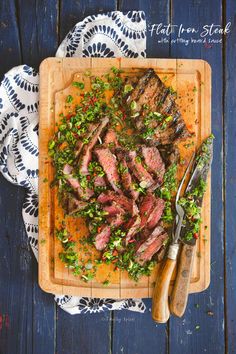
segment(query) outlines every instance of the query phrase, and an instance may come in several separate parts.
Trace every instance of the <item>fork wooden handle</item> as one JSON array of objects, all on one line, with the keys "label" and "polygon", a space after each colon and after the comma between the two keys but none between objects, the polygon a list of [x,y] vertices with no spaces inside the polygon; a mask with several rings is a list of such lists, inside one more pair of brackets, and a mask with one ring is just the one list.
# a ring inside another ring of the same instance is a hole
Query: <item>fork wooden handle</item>
[{"label": "fork wooden handle", "polygon": [[176,264],[176,260],[174,260],[167,258],[162,268],[159,272],[155,287],[153,291],[152,304],[152,316],[153,320],[159,323],[164,323],[168,321],[170,314],[168,300],[168,294],[171,277]]},{"label": "fork wooden handle", "polygon": [[153,320],[159,323],[164,323],[168,321],[170,315],[168,299],[168,295],[171,278],[176,264],[176,260],[179,244],[170,245],[170,246],[167,258],[159,271],[153,292],[152,301],[152,316]]},{"label": "fork wooden handle", "polygon": [[177,274],[172,293],[170,299],[170,310],[172,314],[178,317],[182,317],[185,311],[188,299],[189,288],[192,270],[194,256],[195,246],[184,244],[182,247],[181,253],[179,259],[179,263],[177,269]]}]

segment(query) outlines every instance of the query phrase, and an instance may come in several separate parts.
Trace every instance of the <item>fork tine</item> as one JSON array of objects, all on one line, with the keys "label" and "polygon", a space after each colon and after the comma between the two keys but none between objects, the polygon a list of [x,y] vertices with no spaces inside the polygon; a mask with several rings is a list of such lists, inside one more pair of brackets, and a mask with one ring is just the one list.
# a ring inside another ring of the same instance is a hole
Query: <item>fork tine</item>
[{"label": "fork tine", "polygon": [[189,171],[195,156],[195,151],[192,155],[192,156],[187,167],[180,183],[177,191],[175,202],[175,206],[176,206],[179,199],[182,188],[183,185],[187,175]]}]

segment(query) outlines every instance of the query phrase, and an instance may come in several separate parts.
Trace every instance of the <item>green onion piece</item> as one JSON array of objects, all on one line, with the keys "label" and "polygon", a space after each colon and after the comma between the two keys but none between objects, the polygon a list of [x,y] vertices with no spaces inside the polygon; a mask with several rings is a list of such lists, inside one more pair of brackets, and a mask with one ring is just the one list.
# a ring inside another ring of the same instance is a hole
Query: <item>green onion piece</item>
[{"label": "green onion piece", "polygon": [[76,87],[80,89],[84,89],[85,86],[83,82],[78,82],[76,81],[72,83],[72,86]]},{"label": "green onion piece", "polygon": [[131,110],[135,110],[137,107],[137,103],[134,101],[132,101],[130,105]]},{"label": "green onion piece", "polygon": [[71,103],[73,101],[73,97],[70,95],[68,95],[66,99],[66,103]]},{"label": "green onion piece", "polygon": [[124,86],[124,94],[126,94],[133,90],[133,86],[129,84],[128,84]]}]

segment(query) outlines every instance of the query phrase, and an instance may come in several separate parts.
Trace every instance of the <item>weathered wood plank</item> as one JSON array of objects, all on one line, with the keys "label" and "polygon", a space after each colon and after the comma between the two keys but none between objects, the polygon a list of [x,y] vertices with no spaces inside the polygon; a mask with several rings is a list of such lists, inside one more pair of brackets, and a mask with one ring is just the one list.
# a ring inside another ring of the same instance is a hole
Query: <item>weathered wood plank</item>
[{"label": "weathered wood plank", "polygon": [[32,293],[32,255],[25,231],[21,214],[21,209],[25,191],[10,184],[0,175],[0,222],[1,226],[0,231],[0,352],[6,354],[16,353],[23,354],[28,354],[32,353],[33,338],[32,327],[32,316],[33,312]]},{"label": "weathered wood plank", "polygon": [[39,1],[35,0],[31,1],[18,0],[18,6],[17,11],[20,39],[22,50],[22,61],[27,64],[36,68],[38,68],[39,64],[45,57],[54,56],[58,45],[58,29],[57,25],[58,11],[58,0],[52,0],[49,1],[45,0]]},{"label": "weathered wood plank", "polygon": [[151,314],[151,299],[145,299],[144,302],[147,308],[145,313],[142,314],[135,312],[123,310],[115,312],[113,319],[113,330],[112,353],[117,354],[134,354],[149,354],[158,353],[163,354],[168,352],[168,327],[165,325],[156,324],[152,319]]},{"label": "weathered wood plank", "polygon": [[54,353],[55,349],[56,321],[56,304],[54,300],[54,296],[44,292],[39,288],[38,281],[38,265],[35,258],[33,261],[33,273],[32,284],[33,288],[32,301],[33,305],[32,322],[32,335],[33,339],[32,354]]},{"label": "weathered wood plank", "polygon": [[141,10],[145,12],[147,24],[147,57],[156,57],[160,58],[164,57],[168,57],[169,51],[169,43],[164,42],[160,41],[158,42],[157,36],[154,34],[157,29],[156,24],[161,23],[169,23],[169,16],[170,8],[169,1],[159,1],[154,3],[150,0],[144,1],[140,0],[138,1],[133,1],[135,0],[129,1],[122,0],[119,2],[119,6],[118,10],[124,11],[137,10]]},{"label": "weathered wood plank", "polygon": [[[207,60],[210,64],[212,68],[212,129],[215,136],[214,149],[214,155],[212,179],[212,249],[211,284],[208,290],[201,294],[190,295],[187,310],[182,319],[172,318],[170,322],[170,353],[178,354],[185,352],[188,347],[188,352],[197,353],[211,352],[223,353],[225,348],[224,337],[224,263],[223,214],[222,191],[223,186],[222,155],[223,132],[222,119],[222,85],[223,81],[222,62],[222,49],[221,44],[210,45],[198,44],[192,44],[188,45],[177,43],[171,46],[171,56],[181,58],[201,58]],[[172,24],[180,25],[181,23],[186,27],[193,27],[200,28],[204,25],[213,23],[218,24],[222,24],[222,20],[221,1],[205,0],[183,2],[179,0],[172,0]],[[190,38],[192,35],[185,35],[184,38]],[[172,35],[173,39],[178,35]]]},{"label": "weathered wood plank", "polygon": [[236,82],[236,78],[234,74],[235,70],[236,44],[236,28],[235,24],[236,8],[236,2],[233,0],[226,0],[226,19],[225,23],[231,22],[231,33],[226,36],[225,47],[225,68],[224,77],[225,81],[224,112],[225,134],[225,188],[226,186],[225,203],[226,241],[226,310],[227,320],[226,324],[227,346],[227,352],[232,354],[236,353],[236,298],[235,294],[236,290],[236,279],[235,275],[236,263],[236,253],[235,240],[236,220],[235,216],[236,204],[236,151],[235,147],[236,127],[235,115],[236,109],[236,98],[235,94]]},{"label": "weathered wood plank", "polygon": [[[163,354],[168,351],[168,325],[158,325],[153,322],[151,316],[151,299],[145,299],[144,301],[147,307],[147,311],[143,314],[133,313],[130,311],[118,311],[114,313],[113,324],[113,342],[112,347],[115,354],[121,353],[134,354],[152,354],[156,352]],[[144,10],[146,15],[148,28],[151,29],[151,25],[161,22],[168,23],[169,17],[169,1],[159,1],[154,3],[150,0],[144,1],[121,1],[118,9],[122,11],[137,10]],[[151,37],[151,33],[148,29],[147,35],[147,57],[169,57],[169,44],[158,43],[157,38],[154,34]]]},{"label": "weathered wood plank", "polygon": [[16,11],[15,6],[15,1],[1,1],[0,4],[0,45],[1,61],[0,76],[0,80],[2,79],[2,75],[14,66],[20,64],[21,60],[21,55],[19,35],[19,31],[17,25]]},{"label": "weathered wood plank", "polygon": [[[0,351],[5,354],[16,353],[32,353],[32,345],[33,337],[30,329],[32,326],[32,254],[27,239],[22,219],[21,211],[24,195],[24,189],[15,187],[8,182],[0,175],[0,222],[1,226],[0,233]],[[13,66],[21,64],[21,51],[15,5],[15,1],[2,1],[0,4],[0,40],[1,62],[0,77]]]},{"label": "weathered wood plank", "polygon": [[79,354],[77,353],[86,354],[108,354],[110,351],[111,342],[110,344],[110,312],[89,314],[84,314],[72,316],[60,309],[58,309],[57,320],[58,318],[57,325],[56,352],[59,354]]},{"label": "weathered wood plank", "polygon": [[[57,25],[58,13],[58,0],[42,1],[31,1],[26,4],[24,0],[19,0],[18,3],[17,13],[23,62],[36,68],[45,57],[54,56],[56,50],[58,45],[58,29]],[[53,296],[45,293],[38,287],[38,268],[35,260],[33,260],[33,277],[31,281],[33,310],[32,317],[33,328],[32,333],[33,340],[32,353],[36,354],[46,352],[54,352],[54,339],[55,306]]]}]

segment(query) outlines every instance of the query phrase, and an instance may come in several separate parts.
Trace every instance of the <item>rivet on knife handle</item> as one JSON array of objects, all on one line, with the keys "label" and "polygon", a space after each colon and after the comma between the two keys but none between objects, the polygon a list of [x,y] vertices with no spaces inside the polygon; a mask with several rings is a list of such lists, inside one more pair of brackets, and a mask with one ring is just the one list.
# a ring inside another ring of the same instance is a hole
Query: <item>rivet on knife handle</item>
[{"label": "rivet on knife handle", "polygon": [[194,257],[195,250],[195,246],[190,245],[186,244],[183,244],[180,256],[179,257],[179,261],[176,278],[173,289],[170,299],[170,310],[172,314],[178,317],[182,317],[185,311],[188,299],[189,288],[192,270],[193,261]]},{"label": "rivet on knife handle", "polygon": [[170,315],[168,299],[168,295],[169,287],[171,279],[176,263],[177,253],[178,255],[179,243],[170,245],[166,261],[164,263],[161,269],[159,270],[155,286],[153,291],[152,304],[152,316],[153,320],[159,323],[164,323],[168,321]]}]

